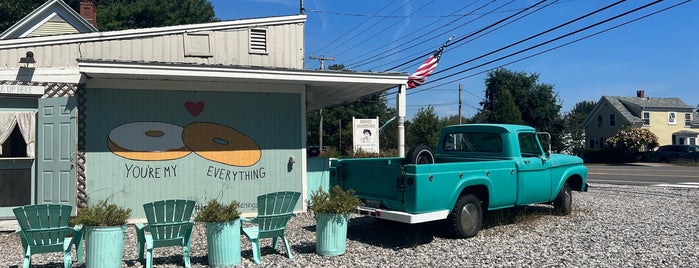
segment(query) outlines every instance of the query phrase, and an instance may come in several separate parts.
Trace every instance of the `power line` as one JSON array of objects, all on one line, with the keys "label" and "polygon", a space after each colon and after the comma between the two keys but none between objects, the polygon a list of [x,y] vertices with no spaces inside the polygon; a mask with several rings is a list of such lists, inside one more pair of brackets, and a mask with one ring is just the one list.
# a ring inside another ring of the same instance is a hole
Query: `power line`
[{"label": "power line", "polygon": [[[464,40],[467,38],[477,34],[503,22],[524,12],[529,9],[535,7],[547,0],[542,0],[512,15],[506,17],[476,31],[466,36],[460,38],[454,41],[447,45],[447,47],[451,46]],[[428,54],[423,54],[404,63],[393,67],[387,70],[393,70],[397,69],[402,66],[409,64],[426,56],[431,53],[426,53]]]},{"label": "power line", "polygon": [[358,25],[359,26],[354,27],[334,40],[330,42],[323,47],[319,49],[315,52],[312,54],[317,54],[325,49],[330,45],[338,41],[349,34],[350,33],[361,28],[362,24],[363,25],[371,19],[374,15],[378,14],[391,5],[398,0],[393,0],[388,4],[383,7],[379,10],[370,16],[368,17]]},{"label": "power line", "polygon": [[[360,60],[357,62],[349,62],[348,65],[351,68],[355,68],[361,66],[365,63],[369,61],[376,60],[377,56],[381,55],[385,58],[396,54],[404,51],[417,45],[427,42],[430,38],[425,41],[416,44],[415,40],[418,40],[432,33],[432,31],[425,30],[429,27],[433,25],[442,20],[443,19],[439,19],[429,24],[410,32],[424,32],[421,36],[414,37],[409,34],[404,36],[399,39],[406,39],[406,41],[389,50],[380,52],[370,56],[367,56],[366,59]],[[446,23],[440,27],[443,27],[447,26],[487,6],[494,2],[494,0],[479,7],[468,13]],[[388,54],[385,53],[395,50],[407,44],[413,44],[413,46]],[[477,1],[463,7],[459,10],[455,10],[453,14],[469,7],[477,2]]]},{"label": "power line", "polygon": [[[661,9],[631,20],[623,23],[618,24],[613,26],[579,38],[554,47],[538,52],[534,54],[511,61],[485,70],[469,75],[460,77],[434,86],[418,90],[414,90],[408,93],[407,95],[418,93],[438,87],[446,85],[463,79],[468,78],[488,72],[493,70],[537,56],[581,41],[595,36],[609,31],[657,14],[668,10],[687,3],[693,0],[685,0],[685,1],[675,4],[665,8]],[[470,69],[459,72],[460,73],[474,69],[475,68],[470,68]]]},{"label": "power line", "polygon": [[469,71],[501,60],[507,58],[517,55],[530,50],[559,40],[581,32],[611,21],[646,8],[656,4],[662,2],[662,0],[657,0],[647,4],[633,9],[612,17],[587,26],[566,34],[559,36],[529,47],[520,50],[498,58],[461,71],[438,78],[424,84],[432,83]]}]

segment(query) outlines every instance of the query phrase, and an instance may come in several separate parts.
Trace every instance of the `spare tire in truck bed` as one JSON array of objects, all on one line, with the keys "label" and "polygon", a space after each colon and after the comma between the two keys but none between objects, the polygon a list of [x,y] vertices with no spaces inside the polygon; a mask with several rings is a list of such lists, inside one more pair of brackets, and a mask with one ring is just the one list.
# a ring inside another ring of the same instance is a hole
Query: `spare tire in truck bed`
[{"label": "spare tire in truck bed", "polygon": [[412,146],[408,152],[405,159],[404,158],[403,164],[434,164],[435,162],[434,155],[430,147],[423,145]]}]

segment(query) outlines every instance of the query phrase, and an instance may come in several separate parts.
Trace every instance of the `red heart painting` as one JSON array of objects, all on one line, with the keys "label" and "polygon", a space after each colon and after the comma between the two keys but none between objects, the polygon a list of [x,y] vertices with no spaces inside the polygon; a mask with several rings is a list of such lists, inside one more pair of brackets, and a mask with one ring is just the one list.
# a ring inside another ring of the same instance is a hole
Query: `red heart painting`
[{"label": "red heart painting", "polygon": [[192,115],[196,117],[197,116],[203,111],[205,105],[204,102],[198,101],[200,102],[194,102],[188,101],[184,103],[184,105],[187,111]]}]

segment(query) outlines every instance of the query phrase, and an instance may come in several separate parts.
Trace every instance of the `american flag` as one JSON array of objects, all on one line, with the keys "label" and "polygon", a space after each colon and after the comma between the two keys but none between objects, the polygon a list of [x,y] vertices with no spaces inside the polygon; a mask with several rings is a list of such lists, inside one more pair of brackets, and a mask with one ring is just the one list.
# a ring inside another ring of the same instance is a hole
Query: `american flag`
[{"label": "american flag", "polygon": [[423,84],[425,80],[434,70],[437,66],[438,61],[439,61],[444,49],[448,43],[454,36],[451,37],[423,63],[413,74],[409,76],[407,84],[407,88],[409,89],[417,87]]}]

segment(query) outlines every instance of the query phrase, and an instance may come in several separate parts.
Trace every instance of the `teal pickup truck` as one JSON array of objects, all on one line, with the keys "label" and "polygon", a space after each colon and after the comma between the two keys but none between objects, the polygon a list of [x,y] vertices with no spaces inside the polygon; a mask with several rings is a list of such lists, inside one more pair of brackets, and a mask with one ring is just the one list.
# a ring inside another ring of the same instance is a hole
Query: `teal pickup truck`
[{"label": "teal pickup truck", "polygon": [[382,219],[408,223],[418,223],[445,219],[452,225],[457,236],[465,238],[475,236],[481,228],[484,215],[487,211],[532,204],[545,203],[553,205],[553,209],[557,214],[566,215],[571,212],[572,200],[572,191],[587,191],[587,170],[581,158],[560,154],[552,154],[542,146],[542,137],[551,137],[546,133],[537,132],[532,127],[517,125],[495,124],[469,124],[443,127],[435,152],[426,146],[417,146],[410,149],[405,157],[340,159],[331,161],[330,174],[330,186],[338,185],[345,190],[354,189],[365,205],[357,207],[358,213]]}]

